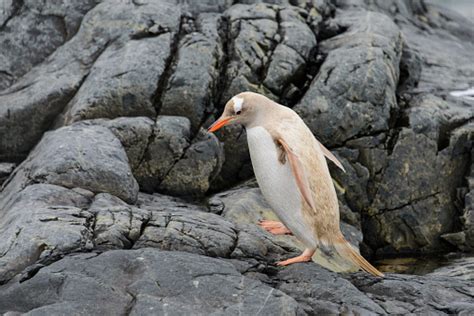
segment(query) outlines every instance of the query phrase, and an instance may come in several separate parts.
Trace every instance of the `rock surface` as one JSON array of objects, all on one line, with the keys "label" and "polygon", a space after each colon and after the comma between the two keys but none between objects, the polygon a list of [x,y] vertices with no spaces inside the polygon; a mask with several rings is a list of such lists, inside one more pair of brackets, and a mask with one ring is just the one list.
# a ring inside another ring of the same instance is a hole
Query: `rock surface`
[{"label": "rock surface", "polygon": [[[300,254],[300,245],[290,236],[272,236],[256,225],[257,220],[275,218],[254,182],[244,130],[240,126],[227,127],[215,135],[204,131],[232,95],[244,90],[257,91],[297,111],[315,134],[343,162],[346,174],[329,164],[341,206],[341,228],[348,239],[367,257],[379,258],[474,250],[473,161],[474,101],[462,92],[474,86],[474,24],[461,17],[422,1],[317,0],[221,1],[136,0],[127,2],[106,1],[6,1],[0,7],[0,240],[0,312],[8,314],[214,314],[307,315],[324,314],[474,314],[471,258],[467,258],[422,276],[387,273],[386,279],[375,279],[363,273],[349,274],[331,272],[312,262],[279,269],[274,262]],[[318,252],[313,261],[333,270],[346,271],[351,268]]]}]

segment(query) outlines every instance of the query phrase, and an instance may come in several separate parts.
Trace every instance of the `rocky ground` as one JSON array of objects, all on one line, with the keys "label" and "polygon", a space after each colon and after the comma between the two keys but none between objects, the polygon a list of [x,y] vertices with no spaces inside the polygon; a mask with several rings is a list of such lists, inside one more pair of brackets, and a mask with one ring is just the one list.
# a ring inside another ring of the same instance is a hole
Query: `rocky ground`
[{"label": "rocky ground", "polygon": [[343,233],[368,259],[474,251],[474,169],[473,165],[474,99],[455,92],[474,87],[474,24],[463,17],[421,1],[309,0],[242,1],[104,0],[60,1],[6,0],[0,6],[0,240],[0,312],[10,315],[97,314],[109,315],[126,314],[200,315],[217,314],[271,315],[362,314],[474,314],[473,261],[467,257],[423,276],[388,273],[385,279],[376,279],[363,273],[334,273],[348,268],[318,252],[314,263],[296,264],[282,269],[274,266],[275,261],[298,254],[298,243],[290,236],[271,236],[256,225],[258,219],[274,217],[253,180],[244,131],[239,127],[230,127],[214,135],[204,129],[218,116],[229,97],[244,90],[258,91],[297,111],[319,139],[339,157],[348,173],[331,168],[340,200]]}]

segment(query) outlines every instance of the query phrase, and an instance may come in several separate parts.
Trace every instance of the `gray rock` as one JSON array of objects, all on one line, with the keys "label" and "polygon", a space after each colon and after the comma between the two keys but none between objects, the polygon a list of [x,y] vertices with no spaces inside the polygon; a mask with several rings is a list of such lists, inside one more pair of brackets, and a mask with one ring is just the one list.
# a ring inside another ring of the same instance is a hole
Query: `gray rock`
[{"label": "gray rock", "polygon": [[458,132],[454,127],[474,117],[473,109],[451,105],[435,97],[424,97],[416,101],[418,106],[408,109],[408,126],[401,129],[391,154],[388,158],[385,169],[380,173],[380,179],[375,182],[375,197],[368,211],[369,218],[365,226],[367,237],[367,242],[381,254],[388,252],[435,252],[449,249],[449,245],[439,237],[453,231],[456,224],[455,194],[457,188],[462,186],[462,178],[467,168],[467,160],[470,154],[472,128],[461,127]]},{"label": "gray rock", "polygon": [[35,183],[45,183],[54,184],[69,188],[79,187],[96,193],[107,192],[115,195],[131,203],[136,202],[138,191],[138,185],[131,172],[126,154],[119,140],[106,128],[98,126],[84,126],[79,125],[66,127],[47,133],[25,161],[20,165],[5,186],[2,197],[6,199],[28,185]]},{"label": "gray rock", "polygon": [[117,198],[107,193],[97,194],[87,211],[95,215],[93,244],[95,249],[103,250],[116,249],[130,249],[141,235],[144,228],[151,216],[149,212],[129,205]]},{"label": "gray rock", "polygon": [[89,74],[73,98],[68,104],[65,110],[63,125],[86,119],[103,118],[114,118],[122,116],[155,116],[156,112],[153,103],[153,96],[157,87],[159,79],[166,67],[166,59],[170,53],[170,48],[173,34],[165,31],[160,36],[138,39],[132,39],[124,44],[118,43],[109,45],[96,61]]},{"label": "gray rock", "polygon": [[379,282],[374,282],[359,274],[355,274],[350,281],[361,291],[366,293],[371,299],[382,307],[387,314],[405,314],[409,313],[420,314],[445,314],[468,315],[473,313],[474,309],[474,305],[472,299],[472,282],[443,277],[425,277],[393,274],[384,279]]},{"label": "gray rock", "polygon": [[36,1],[28,0],[24,1],[2,1],[0,20],[0,45],[3,49],[0,53],[0,90],[7,88],[33,67],[44,60],[62,44],[73,37],[77,31],[84,15],[96,5],[97,1],[93,0],[66,2],[45,1],[40,4]]},{"label": "gray rock", "polygon": [[[139,4],[122,2],[118,5],[113,1],[104,1],[92,9],[86,16],[82,22],[82,26],[74,37],[55,51],[41,64],[37,66],[30,71],[16,83],[0,93],[0,129],[0,159],[11,161],[23,159],[29,151],[39,140],[44,131],[49,129],[56,117],[56,126],[61,126],[64,121],[64,117],[57,117],[71,100],[82,84],[87,82],[86,77],[94,63],[103,52],[111,53],[114,48],[133,45],[125,43],[131,41],[138,44],[139,40],[134,40],[130,38],[155,37],[154,33],[164,31],[177,32],[179,24],[179,14],[173,6],[160,1],[143,1]],[[156,86],[159,81],[151,82],[138,80],[141,84],[141,91],[150,91],[150,85]],[[123,95],[126,101],[118,100],[123,106],[130,106],[134,96]],[[111,66],[104,67],[109,75],[120,75],[119,71],[114,73],[110,68],[117,68],[115,64]],[[115,81],[109,80],[113,87],[119,88],[119,78]],[[92,78],[101,78],[105,80],[108,76],[102,76],[96,71]],[[127,60],[128,68],[132,68],[133,60]],[[123,108],[117,113],[131,113]],[[116,62],[121,65],[125,60],[121,59]],[[161,47],[164,51],[168,51],[169,47]],[[133,71],[124,77],[133,76]],[[156,75],[148,73],[150,79]],[[91,89],[95,91],[95,87],[88,84]],[[152,39],[144,38],[153,42],[158,39]],[[98,94],[106,98],[99,90]],[[161,65],[159,59],[154,61]],[[164,59],[168,56],[159,55]],[[156,27],[150,31],[154,24]],[[105,83],[101,80],[99,84]]]},{"label": "gray rock", "polygon": [[136,204],[139,208],[152,212],[156,212],[165,211],[175,210],[191,212],[195,211],[206,212],[207,208],[202,205],[191,203],[177,197],[169,196],[161,194],[155,193],[153,195],[139,192],[138,197]]},{"label": "gray rock", "polygon": [[0,188],[2,184],[8,177],[13,171],[15,169],[16,165],[15,163],[0,163]]},{"label": "gray rock", "polygon": [[151,313],[170,313],[174,315],[192,314],[197,315],[251,314],[274,315],[299,315],[303,313],[296,301],[280,291],[265,285],[260,282],[241,275],[231,264],[215,259],[186,253],[161,251],[154,249],[110,251],[99,255],[91,254],[83,254],[66,258],[40,270],[35,276],[21,283],[13,282],[4,287],[0,295],[0,311],[4,313],[9,312],[28,312],[32,314],[64,314],[77,312],[78,308],[86,314],[122,314],[141,315]]},{"label": "gray rock", "polygon": [[154,124],[152,120],[146,117],[122,117],[112,120],[99,119],[88,121],[83,121],[83,124],[90,124],[100,125],[109,128],[114,135],[120,140],[127,154],[131,169],[135,176],[138,172],[137,170],[141,164],[148,146],[149,138],[151,137]]},{"label": "gray rock", "polygon": [[185,151],[190,145],[191,138],[190,123],[188,119],[184,117],[166,116],[158,116],[151,135],[149,137],[145,152],[139,166],[135,171],[135,175],[142,188],[146,191],[152,191],[156,189],[166,175],[177,161],[184,155]]},{"label": "gray rock", "polygon": [[467,258],[462,258],[454,260],[447,266],[439,268],[432,272],[427,275],[432,276],[450,277],[458,279],[465,280],[474,281],[474,257],[465,257]]},{"label": "gray rock", "polygon": [[1,237],[3,241],[0,246],[1,257],[0,262],[0,283],[7,281],[24,269],[37,263],[49,263],[65,253],[90,250],[92,246],[91,240],[93,232],[92,228],[93,218],[92,214],[84,210],[90,202],[90,198],[80,193],[54,185],[46,184],[34,184],[16,193],[7,200],[2,199],[3,204],[0,209],[2,213],[1,222]]},{"label": "gray rock", "polygon": [[218,22],[219,16],[215,14],[200,14],[195,23],[194,28],[180,40],[179,46],[175,58],[177,60],[173,73],[170,78],[162,99],[160,111],[160,115],[170,115],[187,117],[190,121],[193,132],[197,131],[200,126],[206,114],[211,111],[214,100],[217,79],[219,72],[217,65],[222,58],[223,53],[219,41],[218,28]]},{"label": "gray rock", "polygon": [[182,211],[168,211],[152,213],[151,217],[144,227],[141,236],[134,245],[134,248],[156,247],[164,250],[183,251],[215,257],[224,257],[228,258],[234,249],[237,238],[237,234],[234,225],[218,216],[209,213]]},{"label": "gray rock", "polygon": [[275,275],[274,280],[277,284],[276,288],[289,295],[295,298],[308,314],[338,314],[345,313],[349,314],[370,315],[385,314],[385,310],[350,282],[337,274],[326,270],[313,264],[298,264],[281,270]]},{"label": "gray rock", "polygon": [[179,161],[175,163],[163,179],[159,186],[160,191],[173,195],[201,195],[208,191],[210,184],[220,170],[224,159],[222,148],[217,138],[214,134],[205,131],[201,129],[198,134],[193,140]]},{"label": "gray rock", "polygon": [[304,96],[295,108],[322,143],[332,146],[340,144],[349,139],[389,129],[390,112],[398,110],[395,91],[399,76],[399,65],[402,49],[402,39],[400,30],[387,16],[377,13],[364,11],[340,12],[332,22],[344,28],[344,32],[320,43],[321,50],[327,54],[318,74]]},{"label": "gray rock", "polygon": [[[226,63],[220,67],[225,67],[223,82],[217,83],[220,90],[219,107],[223,106],[231,97],[243,91],[253,91],[263,93],[275,100],[290,98],[290,94],[296,94],[295,82],[305,80],[305,68],[308,62],[311,50],[316,44],[316,39],[310,28],[306,24],[299,11],[296,7],[283,7],[260,4],[253,5],[234,5],[224,13],[224,23],[222,27],[225,31],[224,42],[224,52],[227,56]],[[238,137],[241,133],[240,127],[228,127],[222,132],[218,134],[220,140],[224,142],[225,160],[221,173],[216,179],[216,183],[212,186],[218,189],[229,187],[229,183],[234,184],[243,179],[247,179],[253,172],[250,167],[248,150],[245,133]]]},{"label": "gray rock", "polygon": [[217,136],[223,145],[223,147],[225,158],[221,171],[214,180],[212,184],[212,188],[214,191],[228,188],[233,185],[249,178],[253,176],[253,171],[250,159],[247,141],[246,133],[243,127],[238,125],[231,125],[223,128],[216,133]]}]

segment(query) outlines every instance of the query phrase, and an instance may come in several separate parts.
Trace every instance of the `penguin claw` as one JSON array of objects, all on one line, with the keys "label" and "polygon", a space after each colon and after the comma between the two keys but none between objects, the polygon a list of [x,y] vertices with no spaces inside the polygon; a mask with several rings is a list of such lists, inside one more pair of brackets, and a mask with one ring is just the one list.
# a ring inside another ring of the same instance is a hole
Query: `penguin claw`
[{"label": "penguin claw", "polygon": [[291,231],[286,228],[281,222],[277,221],[263,220],[259,220],[259,221],[258,225],[264,229],[272,234],[277,235],[292,235]]}]

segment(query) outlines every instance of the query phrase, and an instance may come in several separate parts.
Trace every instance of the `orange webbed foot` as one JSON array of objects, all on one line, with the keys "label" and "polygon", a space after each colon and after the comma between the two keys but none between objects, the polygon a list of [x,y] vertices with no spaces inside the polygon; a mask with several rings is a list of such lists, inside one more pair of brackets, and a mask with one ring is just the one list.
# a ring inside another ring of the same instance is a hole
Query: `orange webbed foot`
[{"label": "orange webbed foot", "polygon": [[291,231],[279,221],[262,220],[257,224],[261,227],[272,234],[277,235],[292,235]]},{"label": "orange webbed foot", "polygon": [[311,249],[305,249],[303,253],[299,256],[282,261],[277,262],[276,265],[279,266],[285,266],[296,263],[308,262],[312,260],[312,258],[313,254],[314,256],[315,250]]}]

